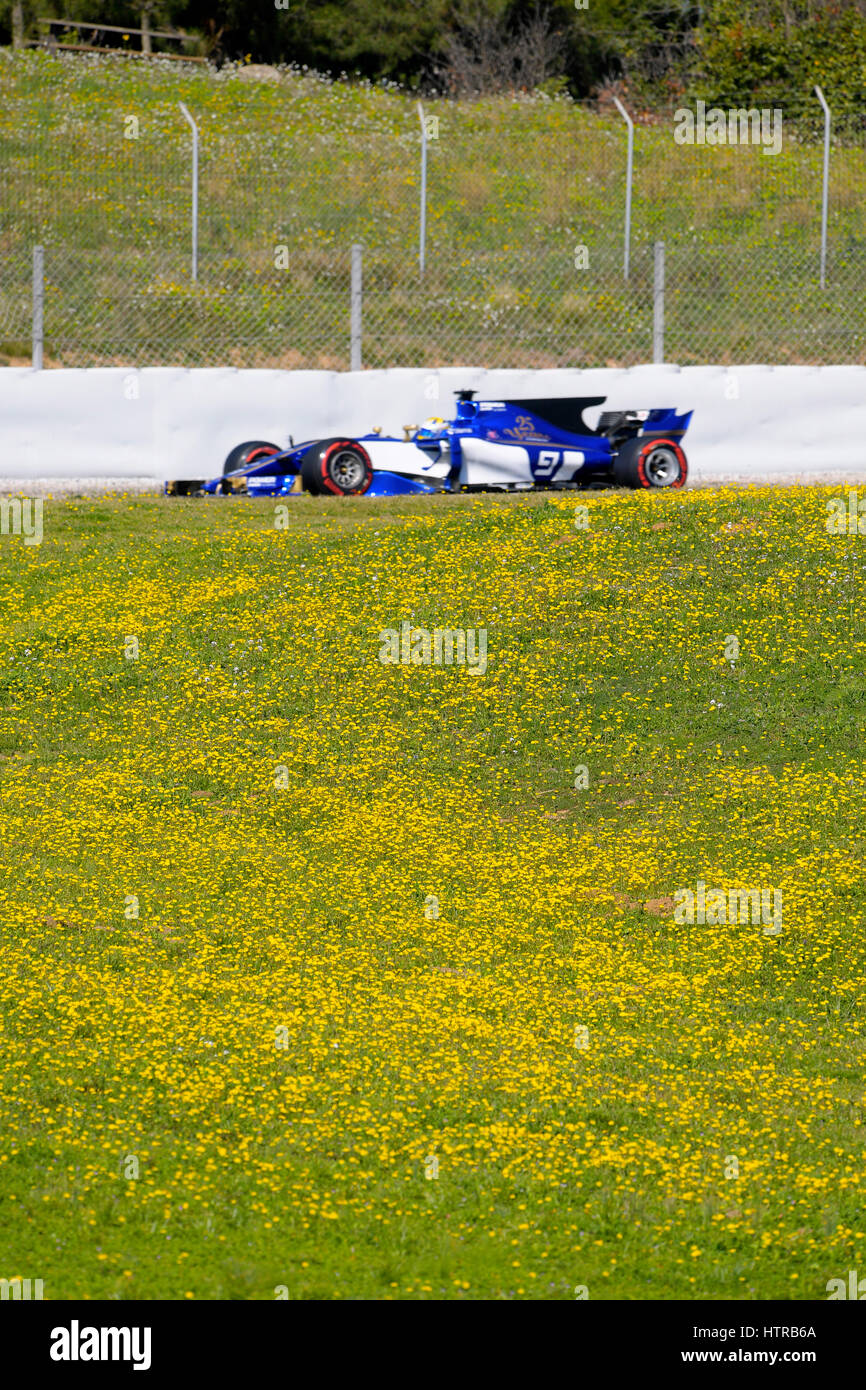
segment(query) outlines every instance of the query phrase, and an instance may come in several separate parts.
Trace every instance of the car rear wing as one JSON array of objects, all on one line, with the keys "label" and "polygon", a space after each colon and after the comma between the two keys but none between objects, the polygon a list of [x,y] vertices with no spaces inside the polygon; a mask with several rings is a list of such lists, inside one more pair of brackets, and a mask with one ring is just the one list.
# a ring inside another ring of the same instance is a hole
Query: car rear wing
[{"label": "car rear wing", "polygon": [[643,425],[642,433],[657,433],[661,432],[676,437],[680,437],[687,431],[693,412],[691,410],[681,414],[677,413],[673,408],[649,410]]}]

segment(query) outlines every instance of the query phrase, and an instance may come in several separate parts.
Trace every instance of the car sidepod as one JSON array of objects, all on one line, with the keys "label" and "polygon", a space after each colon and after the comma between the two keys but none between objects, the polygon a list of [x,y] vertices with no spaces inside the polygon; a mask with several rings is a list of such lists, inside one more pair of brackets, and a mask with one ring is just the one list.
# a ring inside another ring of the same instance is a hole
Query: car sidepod
[{"label": "car sidepod", "polygon": [[[610,466],[611,452],[608,440],[586,429],[581,410],[601,402],[602,398],[579,398],[561,402],[527,401],[480,402],[464,401],[458,407],[458,424],[450,431],[459,487],[567,487],[577,485],[587,475]],[[541,411],[554,416],[550,420]]]}]

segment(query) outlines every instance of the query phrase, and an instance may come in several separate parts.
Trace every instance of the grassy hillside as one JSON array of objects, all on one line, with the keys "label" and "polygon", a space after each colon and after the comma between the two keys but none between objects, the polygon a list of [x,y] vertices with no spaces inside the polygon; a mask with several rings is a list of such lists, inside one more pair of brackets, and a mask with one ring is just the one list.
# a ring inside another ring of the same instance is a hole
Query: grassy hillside
[{"label": "grassy hillside", "polygon": [[[79,59],[0,50],[0,147],[7,191],[0,214],[0,247],[9,270],[0,289],[0,348],[20,358],[29,338],[29,254],[35,238],[47,247],[46,347],[51,361],[316,366],[348,366],[350,244],[365,245],[365,365],[590,365],[647,361],[651,352],[652,240],[663,237],[668,247],[667,357],[679,361],[866,361],[862,317],[864,224],[862,148],[834,148],[830,194],[831,248],[827,291],[818,288],[821,148],[799,143],[791,116],[780,155],[766,158],[760,148],[677,146],[670,122],[636,130],[632,276],[626,286],[621,271],[626,129],[617,113],[601,116],[563,99],[426,102],[425,111],[440,122],[429,152],[427,273],[422,284],[418,269],[419,126],[415,100],[395,90],[329,82],[310,74],[217,72],[122,60]],[[190,137],[178,101],[190,108],[201,129],[200,283],[190,285]],[[575,268],[577,246],[588,248],[589,268]]]},{"label": "grassy hillside", "polygon": [[[8,536],[1,548],[0,932],[4,964],[0,988],[0,1240],[6,1276],[43,1277],[46,1298],[311,1297],[572,1299],[579,1284],[594,1298],[824,1299],[827,1280],[864,1266],[862,1139],[864,974],[863,557],[856,539],[826,534],[826,490],[589,495],[586,529],[575,527],[574,504],[527,496],[331,503],[295,498],[284,530],[271,503],[171,503],[166,499],[48,502],[41,547]],[[489,668],[381,665],[379,633],[402,624],[487,629]],[[781,891],[782,933],[756,923],[680,925],[671,912],[675,892],[709,887]]]}]

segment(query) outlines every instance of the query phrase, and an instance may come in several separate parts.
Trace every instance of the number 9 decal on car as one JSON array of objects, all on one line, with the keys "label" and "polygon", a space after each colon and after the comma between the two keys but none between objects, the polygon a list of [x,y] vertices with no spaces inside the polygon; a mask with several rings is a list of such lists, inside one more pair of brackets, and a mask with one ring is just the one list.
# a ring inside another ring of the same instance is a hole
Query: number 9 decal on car
[{"label": "number 9 decal on car", "polygon": [[562,452],[558,450],[551,450],[539,449],[536,461],[532,466],[532,471],[534,479],[549,480],[554,477],[562,461]]}]

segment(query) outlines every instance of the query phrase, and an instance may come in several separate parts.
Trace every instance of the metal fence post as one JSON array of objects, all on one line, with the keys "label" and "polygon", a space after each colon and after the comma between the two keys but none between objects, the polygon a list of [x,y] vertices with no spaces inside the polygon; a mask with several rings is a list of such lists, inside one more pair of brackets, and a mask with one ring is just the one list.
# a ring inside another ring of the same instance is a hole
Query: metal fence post
[{"label": "metal fence post", "polygon": [[831,114],[821,88],[816,85],[814,89],[824,112],[824,144],[822,198],[821,252],[820,263],[820,287],[825,289],[826,267],[828,201],[829,160],[830,148],[830,130]]},{"label": "metal fence post", "polygon": [[32,368],[41,370],[43,366],[44,297],[44,251],[42,245],[35,245],[33,249],[32,264]]},{"label": "metal fence post", "polygon": [[179,106],[192,130],[192,205],[191,209],[192,227],[192,272],[191,276],[193,283],[197,283],[198,239],[198,158],[199,140],[198,129],[196,124],[184,103],[178,102]]},{"label": "metal fence post", "polygon": [[614,102],[618,110],[626,122],[628,129],[626,198],[624,240],[624,278],[629,279],[630,239],[633,168],[634,128],[632,120],[618,97],[614,97]]},{"label": "metal fence post", "polygon": [[664,307],[665,285],[665,241],[655,241],[654,246],[654,281],[653,304],[653,364],[662,364],[664,360]]},{"label": "metal fence post", "polygon": [[427,133],[422,104],[419,100],[417,106],[421,128],[421,178],[420,201],[419,242],[419,266],[420,274],[423,278],[425,268],[426,212],[427,160]]},{"label": "metal fence post", "polygon": [[362,326],[362,244],[354,243],[351,248],[351,313],[350,336],[350,367],[352,371],[361,370]]}]

